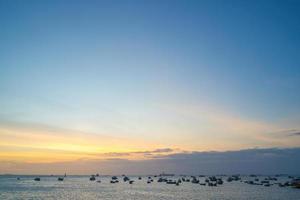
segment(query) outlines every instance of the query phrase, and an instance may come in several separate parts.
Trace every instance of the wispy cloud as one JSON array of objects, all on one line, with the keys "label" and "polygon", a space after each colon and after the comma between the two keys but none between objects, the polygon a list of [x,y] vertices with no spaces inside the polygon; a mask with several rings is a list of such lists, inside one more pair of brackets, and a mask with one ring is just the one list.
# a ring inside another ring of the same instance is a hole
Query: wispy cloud
[{"label": "wispy cloud", "polygon": [[[32,123],[13,121],[6,121],[2,120],[0,123],[0,149],[3,149],[0,153],[0,160],[15,161],[19,160],[33,162],[41,161],[52,162],[60,160],[74,160],[82,158],[96,159],[103,158],[112,158],[130,156],[143,156],[147,153],[161,153],[171,151],[167,148],[162,148],[163,146],[156,143],[154,144],[150,142],[142,140],[130,138],[111,136],[104,134],[87,132],[58,127],[39,123]],[[150,150],[154,148],[156,149],[154,151]]]},{"label": "wispy cloud", "polygon": [[283,129],[285,130],[281,130],[274,132],[273,132],[268,133],[274,136],[279,137],[294,136],[300,136],[300,130],[296,129]]},{"label": "wispy cloud", "polygon": [[300,131],[299,132],[295,132],[289,134],[292,136],[300,136]]},{"label": "wispy cloud", "polygon": [[[177,133],[184,136],[180,138],[183,142],[189,138],[193,138],[196,140],[191,140],[185,147],[192,145],[197,139],[199,146],[206,147],[206,149],[217,150],[240,149],[258,147],[295,147],[300,145],[300,141],[293,140],[288,137],[283,137],[294,132],[299,132],[298,125],[294,123],[292,124],[284,123],[280,121],[267,121],[258,118],[248,117],[222,107],[205,102],[192,102],[186,103],[179,102],[175,103],[166,103],[159,106],[175,115],[181,116],[181,122],[185,121],[190,124],[187,128],[192,127],[190,132],[184,132],[187,134]],[[223,140],[222,144],[213,141]],[[206,144],[211,144],[208,146],[212,146],[215,148],[208,148]]]},{"label": "wispy cloud", "polygon": [[171,154],[171,153],[182,152],[180,149],[164,148],[159,148],[157,149],[144,151],[140,151],[122,152],[110,152],[102,154],[97,154],[101,157],[110,158],[117,158],[115,157],[124,158],[134,158],[135,160],[138,159],[145,159],[158,158],[158,157]]}]

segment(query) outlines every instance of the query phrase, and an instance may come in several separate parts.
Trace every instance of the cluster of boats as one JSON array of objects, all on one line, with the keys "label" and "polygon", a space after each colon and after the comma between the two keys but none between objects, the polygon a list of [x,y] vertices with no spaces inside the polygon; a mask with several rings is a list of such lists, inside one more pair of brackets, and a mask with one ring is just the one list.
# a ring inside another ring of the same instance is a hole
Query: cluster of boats
[{"label": "cluster of boats", "polygon": [[266,187],[269,187],[273,185],[278,185],[280,187],[288,187],[290,186],[296,188],[300,188],[300,178],[297,178],[289,177],[290,181],[286,181],[282,183],[283,182],[278,182],[278,179],[275,177],[267,177],[261,180],[258,178],[253,179],[255,180],[247,180],[243,182],[252,185],[262,185]]},{"label": "cluster of boats", "polygon": [[[227,182],[237,181],[251,185],[261,185],[267,187],[274,185],[278,185],[280,187],[289,187],[300,188],[300,177],[296,177],[290,176],[283,182],[279,182],[277,177],[273,177],[269,176],[267,177],[254,175],[246,176],[246,178],[252,180],[242,180],[241,175],[223,176],[207,176],[202,175],[196,176],[180,176],[175,179],[173,177],[158,175],[159,176],[151,176],[145,177],[147,184],[151,184],[156,179],[158,183],[162,183],[171,184],[178,186],[185,182],[189,182],[193,184],[198,184],[204,186],[215,186],[222,185],[224,182],[223,178],[226,178]],[[123,174],[121,178],[125,182],[132,184],[136,181],[129,177]],[[95,181],[101,184],[101,180],[96,178],[100,176],[98,174],[94,175],[91,175],[89,179],[91,181]],[[111,184],[119,183],[119,178],[116,176],[112,176],[110,182]],[[66,176],[57,178],[58,181],[63,181]],[[41,178],[37,177],[33,181],[41,181]],[[204,182],[200,182],[200,178],[205,178]],[[136,179],[142,180],[141,175]],[[17,180],[20,180],[20,177],[17,177]]]}]

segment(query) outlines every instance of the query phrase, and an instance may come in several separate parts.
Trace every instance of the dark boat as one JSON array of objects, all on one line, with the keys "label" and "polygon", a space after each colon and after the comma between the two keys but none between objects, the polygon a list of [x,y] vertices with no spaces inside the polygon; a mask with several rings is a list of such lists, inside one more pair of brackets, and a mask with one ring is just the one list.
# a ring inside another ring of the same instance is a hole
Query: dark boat
[{"label": "dark boat", "polygon": [[199,182],[199,180],[195,178],[193,178],[191,182],[195,184],[198,184]]},{"label": "dark boat", "polygon": [[218,185],[222,185],[223,184],[223,180],[221,179],[217,179],[217,183]]},{"label": "dark boat", "polygon": [[165,183],[170,184],[176,184],[176,181],[170,180],[169,180]]},{"label": "dark boat", "polygon": [[298,178],[296,179],[294,179],[292,180],[290,185],[295,188],[300,189],[300,179]]},{"label": "dark boat", "polygon": [[65,179],[62,177],[58,177],[58,181],[63,181]]},{"label": "dark boat", "polygon": [[131,180],[126,176],[124,176],[123,181],[125,182]]},{"label": "dark boat", "polygon": [[93,175],[90,177],[90,181],[95,181],[96,179],[94,175]]},{"label": "dark boat", "polygon": [[40,179],[41,178],[38,177],[34,178],[34,181],[40,181]]}]

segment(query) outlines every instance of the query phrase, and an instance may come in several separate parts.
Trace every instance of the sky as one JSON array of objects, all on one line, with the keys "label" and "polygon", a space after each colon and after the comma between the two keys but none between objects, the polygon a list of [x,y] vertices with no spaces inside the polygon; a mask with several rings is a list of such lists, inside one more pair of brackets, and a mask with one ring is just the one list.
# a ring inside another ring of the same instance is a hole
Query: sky
[{"label": "sky", "polygon": [[[249,159],[246,163],[252,167],[242,173],[267,172],[264,160],[274,167],[273,172],[300,173],[300,28],[300,2],[296,0],[257,1],[219,0],[182,1],[178,0],[142,0],[86,1],[50,0],[40,1],[0,0],[0,169],[0,173],[21,173],[25,174],[44,173],[61,173],[86,174],[98,172],[113,173],[158,173],[163,170],[178,173],[223,173],[246,168],[241,158]],[[218,163],[225,160],[227,165],[220,168]],[[185,167],[181,159],[188,160]],[[286,164],[278,167],[283,160]],[[235,161],[231,163],[232,153]]]}]

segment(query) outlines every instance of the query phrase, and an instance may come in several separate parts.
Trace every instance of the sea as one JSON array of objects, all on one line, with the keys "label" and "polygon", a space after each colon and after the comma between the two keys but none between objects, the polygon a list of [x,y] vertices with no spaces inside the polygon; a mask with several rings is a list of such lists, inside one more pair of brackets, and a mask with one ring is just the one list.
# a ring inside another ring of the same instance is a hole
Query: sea
[{"label": "sea", "polygon": [[[179,185],[169,184],[157,182],[159,177],[151,177],[154,181],[147,184],[148,176],[142,176],[140,181],[138,176],[129,176],[130,180],[135,180],[132,184],[123,181],[123,177],[119,176],[119,183],[111,183],[111,176],[102,176],[96,177],[96,181],[90,181],[90,176],[66,176],[63,181],[58,181],[58,176],[39,176],[41,181],[34,181],[35,176],[0,175],[0,199],[7,200],[36,200],[40,199],[51,200],[55,199],[62,200],[87,200],[91,199],[108,200],[191,200],[195,199],[208,200],[294,200],[300,200],[300,189],[289,187],[279,187],[276,183],[288,181],[288,177],[277,177],[278,180],[271,182],[271,186],[267,187],[262,185],[254,185],[246,184],[244,181],[254,180],[254,177],[243,176],[241,181],[226,182],[226,177],[223,177],[224,183],[215,187],[205,186],[198,184],[194,184],[190,182],[183,182]],[[177,180],[182,177],[172,176],[167,179]],[[199,178],[201,183],[205,183],[205,177]],[[255,177],[263,180],[263,176]],[[97,183],[97,180],[102,181]]]}]

